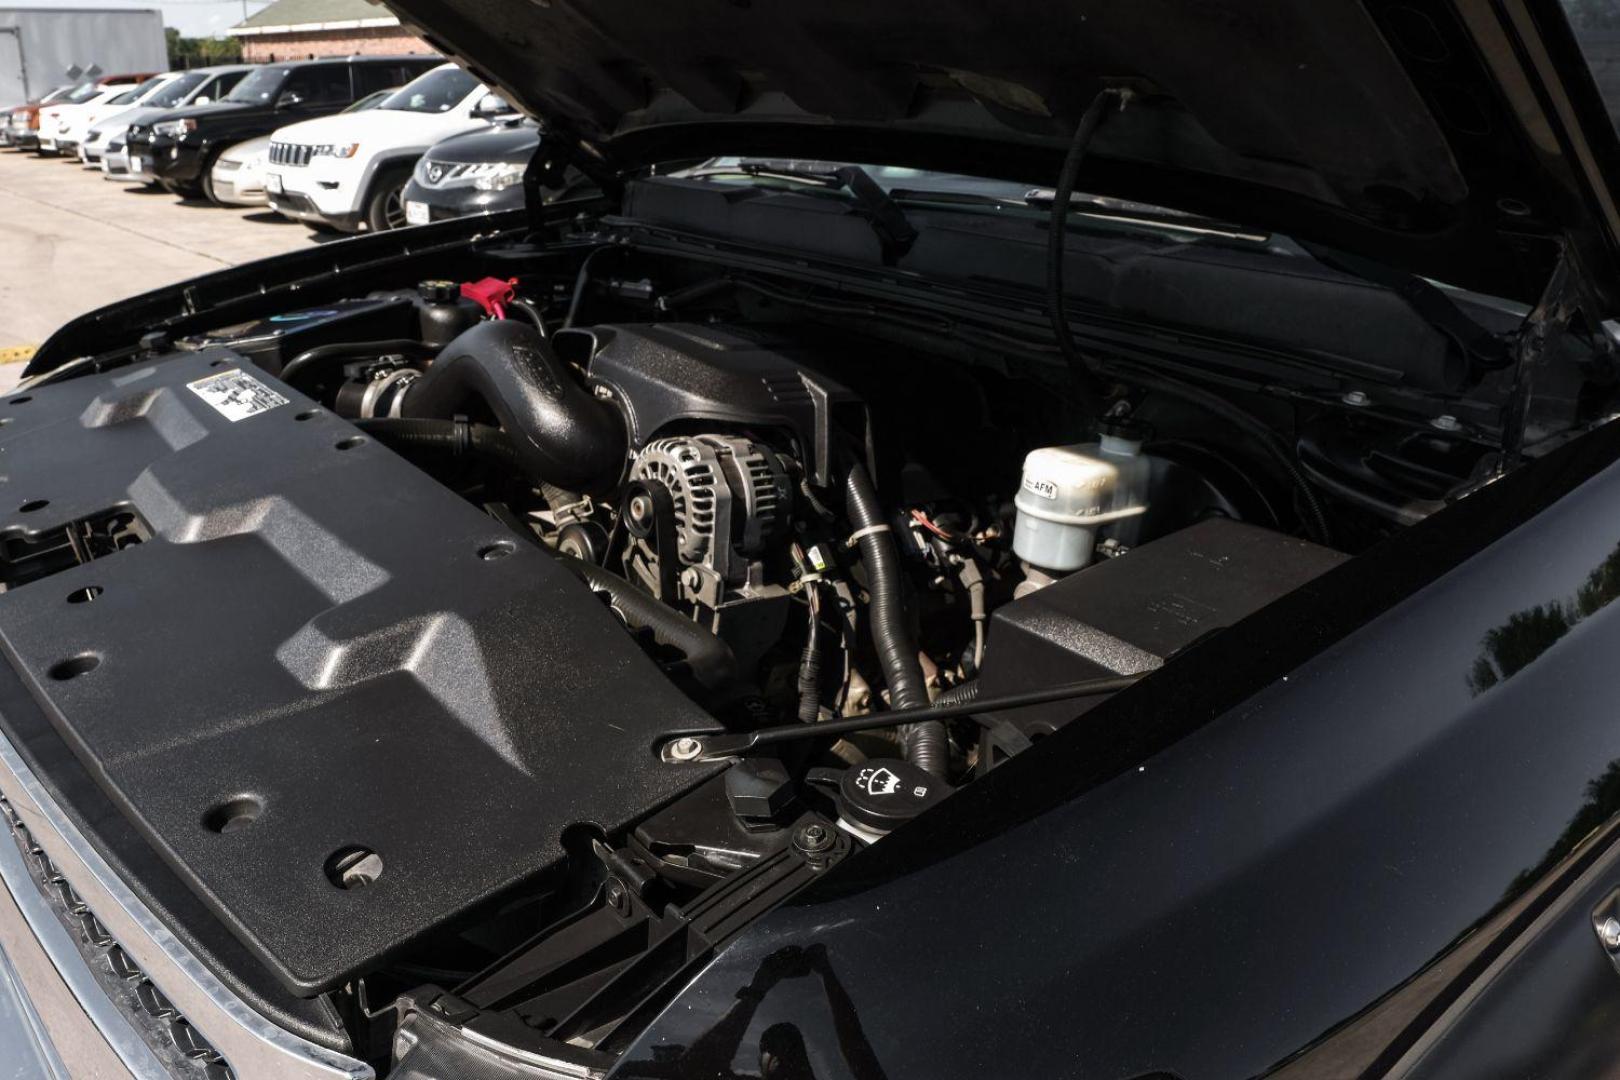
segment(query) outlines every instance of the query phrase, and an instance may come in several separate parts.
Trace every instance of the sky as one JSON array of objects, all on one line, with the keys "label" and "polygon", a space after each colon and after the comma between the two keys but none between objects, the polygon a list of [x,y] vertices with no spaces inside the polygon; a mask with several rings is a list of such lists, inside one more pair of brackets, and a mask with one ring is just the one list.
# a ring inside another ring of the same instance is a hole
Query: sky
[{"label": "sky", "polygon": [[246,14],[250,15],[269,5],[267,0],[14,0],[14,6],[61,9],[84,8],[159,8],[163,13],[165,27],[176,27],[183,35],[205,37],[222,35],[224,31],[242,21]]}]

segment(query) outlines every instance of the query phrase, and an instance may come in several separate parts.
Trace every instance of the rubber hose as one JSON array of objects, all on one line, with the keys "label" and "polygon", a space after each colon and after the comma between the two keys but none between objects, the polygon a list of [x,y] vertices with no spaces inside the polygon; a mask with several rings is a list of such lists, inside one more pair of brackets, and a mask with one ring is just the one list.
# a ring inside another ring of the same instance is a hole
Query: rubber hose
[{"label": "rubber hose", "polygon": [[[874,489],[865,467],[858,463],[850,467],[845,483],[846,514],[859,538],[857,542],[867,573],[870,599],[869,614],[873,639],[889,690],[891,708],[899,709],[928,706],[926,682],[902,604],[900,559],[891,533],[887,529]],[[901,732],[906,759],[934,776],[945,776],[948,763],[948,743],[943,723],[931,719],[904,726]]]},{"label": "rubber hose", "polygon": [[526,316],[535,326],[542,337],[549,337],[549,331],[545,324],[543,316],[538,308],[526,300],[515,298],[507,303],[509,309],[515,310]]},{"label": "rubber hose", "polygon": [[532,325],[518,320],[482,321],[455,338],[426,372],[407,389],[400,411],[408,418],[449,418],[466,412],[481,400],[494,414],[514,444],[524,472],[532,478],[574,491],[601,492],[617,483],[625,464],[627,437],[621,419],[612,406],[596,399],[573,379],[548,342]]},{"label": "rubber hose", "polygon": [[297,378],[313,369],[318,369],[333,361],[368,359],[397,354],[423,358],[433,355],[433,348],[415,339],[387,339],[378,341],[335,343],[311,348],[299,354],[282,367],[277,377],[290,384]]},{"label": "rubber hose", "polygon": [[737,661],[731,649],[712,632],[661,603],[622,577],[586,561],[558,553],[557,560],[569,568],[591,588],[608,596],[613,607],[630,626],[649,630],[657,643],[674,648],[683,654],[685,666],[696,682],[706,690],[717,694],[738,689],[740,675]]},{"label": "rubber hose", "polygon": [[1331,547],[1331,531],[1322,505],[1308,479],[1304,476],[1287,445],[1262,421],[1215,393],[1185,382],[1153,373],[1134,372],[1127,377],[1149,390],[1155,390],[1201,407],[1249,433],[1280,467],[1301,497],[1306,509],[1303,519],[1312,540]]},{"label": "rubber hose", "polygon": [[1078,124],[1062,166],[1054,192],[1047,247],[1047,287],[1048,313],[1053,332],[1060,351],[1075,378],[1077,388],[1088,411],[1099,412],[1099,404],[1089,384],[1091,372],[1072,335],[1066,310],[1067,295],[1064,282],[1065,244],[1071,201],[1088,146],[1107,113],[1108,107],[1120,100],[1118,91],[1104,90],[1088,105]]},{"label": "rubber hose", "polygon": [[481,457],[511,469],[522,471],[523,463],[516,446],[505,432],[488,425],[466,423],[458,420],[371,418],[354,421],[357,427],[384,442],[397,447],[427,449],[457,455],[469,455]]},{"label": "rubber hose", "polygon": [[820,674],[821,658],[819,615],[818,583],[812,582],[808,586],[808,618],[807,639],[801,655],[798,676],[798,720],[807,723],[813,723],[820,719],[821,678]]},{"label": "rubber hose", "polygon": [[959,684],[940,694],[933,702],[935,707],[970,703],[978,699],[980,692],[979,683],[976,679]]}]

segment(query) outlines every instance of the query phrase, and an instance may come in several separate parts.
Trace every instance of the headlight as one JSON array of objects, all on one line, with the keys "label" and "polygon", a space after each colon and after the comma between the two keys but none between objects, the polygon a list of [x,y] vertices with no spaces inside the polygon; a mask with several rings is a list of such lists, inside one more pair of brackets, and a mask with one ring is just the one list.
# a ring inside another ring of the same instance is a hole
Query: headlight
[{"label": "headlight", "polygon": [[353,158],[358,151],[360,144],[355,143],[349,144],[327,144],[317,145],[312,148],[312,155],[317,156],[329,156],[342,159]]},{"label": "headlight", "polygon": [[489,171],[480,173],[474,180],[474,185],[479,191],[500,191],[522,183],[525,167],[514,162],[493,167]]},{"label": "headlight", "polygon": [[156,124],[152,129],[155,135],[179,139],[197,128],[197,121],[191,117],[179,120],[171,121]]}]

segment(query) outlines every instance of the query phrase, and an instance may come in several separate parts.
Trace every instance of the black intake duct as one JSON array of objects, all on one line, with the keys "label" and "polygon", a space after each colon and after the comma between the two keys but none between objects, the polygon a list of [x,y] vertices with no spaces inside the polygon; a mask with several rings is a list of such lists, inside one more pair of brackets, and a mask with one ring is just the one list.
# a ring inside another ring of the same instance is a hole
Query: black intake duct
[{"label": "black intake duct", "polygon": [[405,417],[449,419],[466,413],[480,402],[490,410],[512,441],[518,459],[530,477],[571,491],[601,492],[618,482],[626,460],[627,438],[622,421],[612,406],[598,400],[573,380],[548,343],[530,323],[508,320],[483,321],[454,338],[408,391],[401,410]]}]

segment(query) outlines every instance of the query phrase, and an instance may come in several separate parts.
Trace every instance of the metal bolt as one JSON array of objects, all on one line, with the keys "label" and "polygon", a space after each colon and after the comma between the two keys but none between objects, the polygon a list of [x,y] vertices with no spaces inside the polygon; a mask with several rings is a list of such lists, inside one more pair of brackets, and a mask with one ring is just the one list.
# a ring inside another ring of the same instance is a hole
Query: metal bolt
[{"label": "metal bolt", "polygon": [[804,826],[798,830],[794,838],[796,846],[802,851],[813,854],[823,852],[833,845],[834,839],[832,831],[822,824],[812,823]]},{"label": "metal bolt", "polygon": [[702,753],[703,745],[700,740],[692,737],[681,737],[668,744],[666,751],[668,758],[674,761],[693,761]]},{"label": "metal bolt", "polygon": [[1611,950],[1620,950],[1620,920],[1613,917],[1607,917],[1597,927],[1598,934],[1604,947]]},{"label": "metal bolt", "polygon": [[1341,397],[1344,404],[1354,407],[1365,407],[1371,404],[1371,398],[1365,392],[1358,390],[1352,390],[1347,392]]},{"label": "metal bolt", "polygon": [[604,891],[604,898],[609,906],[622,911],[629,906],[628,895],[625,885],[617,878],[609,878],[605,884]]},{"label": "metal bolt", "polygon": [[1438,430],[1446,432],[1457,432],[1461,430],[1463,425],[1456,417],[1447,414],[1435,417],[1431,421],[1431,426]]},{"label": "metal bolt", "polygon": [[613,391],[608,386],[602,385],[597,385],[592,388],[593,395],[597,400],[608,401],[612,400],[614,396]]}]

